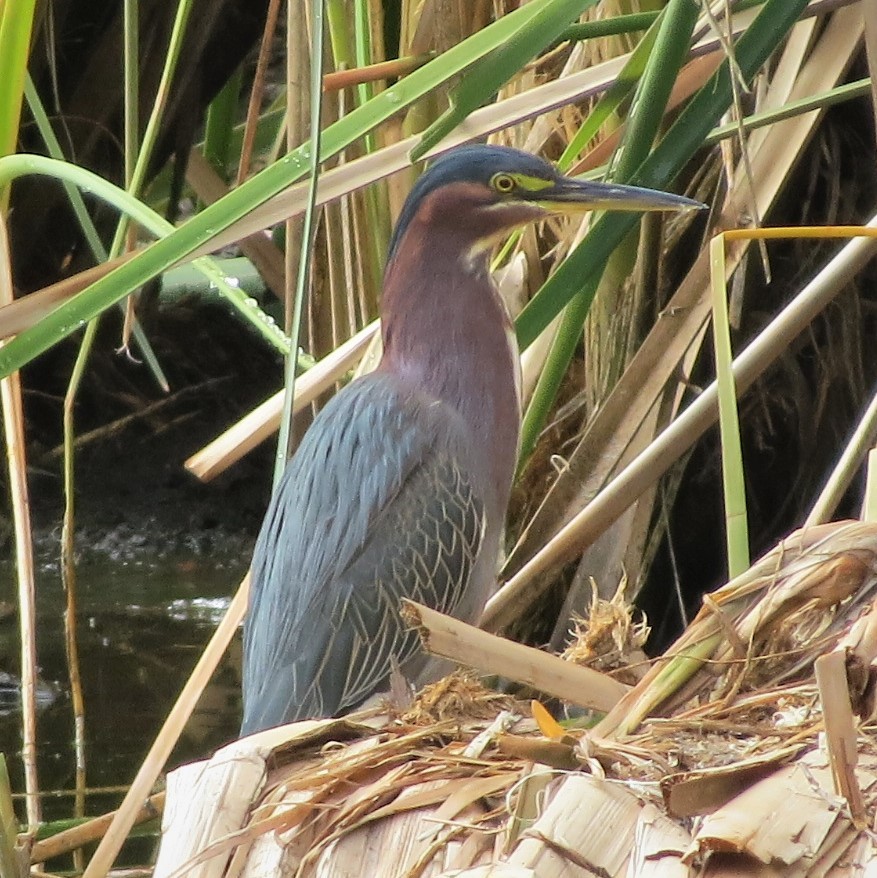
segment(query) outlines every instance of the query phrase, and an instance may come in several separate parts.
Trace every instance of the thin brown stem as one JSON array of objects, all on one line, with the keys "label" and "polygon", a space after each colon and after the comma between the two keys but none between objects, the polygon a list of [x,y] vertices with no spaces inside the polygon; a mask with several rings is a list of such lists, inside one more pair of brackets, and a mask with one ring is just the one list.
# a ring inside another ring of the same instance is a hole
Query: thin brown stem
[{"label": "thin brown stem", "polygon": [[331,92],[365,83],[400,77],[408,74],[422,66],[432,59],[432,54],[427,53],[377,63],[357,68],[352,68],[328,73],[323,76],[323,92]]},{"label": "thin brown stem", "polygon": [[[36,644],[35,579],[26,469],[25,433],[20,374],[15,372],[0,382],[0,396],[2,407],[14,525],[21,640],[21,686],[23,737],[22,756],[24,765],[27,819],[30,828],[35,828],[40,822],[40,804],[36,752],[36,691],[37,669]],[[12,302],[13,294],[9,249],[5,219],[0,215],[0,305]]]},{"label": "thin brown stem", "polygon": [[249,170],[257,130],[259,114],[264,93],[266,75],[280,10],[280,0],[270,0],[251,91],[248,106],[242,146],[236,181],[236,185],[240,185],[246,178]]},{"label": "thin brown stem", "polygon": [[[86,764],[85,757],[85,711],[76,634],[76,577],[74,552],[75,514],[74,487],[74,402],[97,323],[93,321],[86,330],[64,401],[63,420],[64,450],[63,473],[65,502],[61,538],[61,576],[65,594],[64,625],[64,639],[74,723],[74,758],[75,762],[74,781],[76,793],[74,800],[74,816],[81,817],[85,815]],[[83,866],[81,854],[77,854],[75,860],[76,869]]]}]

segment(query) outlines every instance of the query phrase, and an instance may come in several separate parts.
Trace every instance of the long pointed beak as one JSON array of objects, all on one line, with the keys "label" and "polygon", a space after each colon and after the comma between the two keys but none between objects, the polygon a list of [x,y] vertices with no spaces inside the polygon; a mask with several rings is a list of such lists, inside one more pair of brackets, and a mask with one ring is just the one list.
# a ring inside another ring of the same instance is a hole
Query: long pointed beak
[{"label": "long pointed beak", "polygon": [[647,188],[610,183],[565,178],[533,194],[532,200],[544,209],[553,213],[576,213],[595,210],[632,211],[677,211],[706,209],[706,205],[696,200]]}]

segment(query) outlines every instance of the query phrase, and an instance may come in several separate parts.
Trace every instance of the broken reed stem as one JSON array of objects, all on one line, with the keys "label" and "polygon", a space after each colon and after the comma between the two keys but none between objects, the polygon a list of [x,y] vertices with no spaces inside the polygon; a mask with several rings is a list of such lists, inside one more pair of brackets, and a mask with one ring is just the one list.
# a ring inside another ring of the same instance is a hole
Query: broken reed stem
[{"label": "broken reed stem", "polygon": [[872,448],[868,453],[866,471],[866,482],[865,493],[860,518],[865,521],[873,522],[877,521],[877,450]]},{"label": "broken reed stem", "polygon": [[[82,847],[101,838],[105,833],[118,812],[113,811],[55,834],[45,839],[35,842],[31,851],[31,863],[41,863]],[[162,791],[149,797],[135,817],[134,825],[160,817],[164,808],[166,793]]]},{"label": "broken reed stem", "polygon": [[817,684],[819,689],[828,754],[836,793],[846,799],[854,826],[860,831],[868,827],[866,808],[855,770],[858,759],[856,726],[851,704],[846,667],[846,650],[841,647],[816,659],[814,669]]},{"label": "broken reed stem", "polygon": [[142,806],[164,766],[184,727],[246,612],[251,574],[246,573],[223,618],[217,627],[167,717],[109,827],[83,874],[82,878],[105,878],[137,818]]},{"label": "broken reed stem", "polygon": [[353,87],[362,84],[401,77],[410,73],[427,63],[435,56],[431,52],[415,55],[376,63],[360,67],[326,73],[323,77],[323,92],[331,92]]},{"label": "broken reed stem", "polygon": [[579,706],[604,712],[616,705],[631,688],[609,676],[589,668],[578,665],[537,649],[501,638],[409,600],[403,600],[401,612],[405,622],[418,630],[424,649],[432,654],[474,667],[484,672],[509,678]]},{"label": "broken reed stem", "polygon": [[[202,481],[207,482],[214,478],[275,432],[279,427],[283,404],[284,391],[279,391],[186,461],[184,466]],[[341,376],[356,364],[365,353],[369,343],[378,330],[379,322],[374,321],[321,360],[304,374],[296,383],[293,413],[297,413],[315,399]]]},{"label": "broken reed stem", "polygon": [[[21,640],[22,757],[24,765],[27,821],[31,830],[40,823],[40,807],[36,752],[36,688],[37,668],[36,645],[35,578],[26,466],[25,430],[21,389],[20,373],[15,372],[0,382],[9,479],[14,524],[19,613]],[[13,298],[13,292],[7,233],[5,218],[0,214],[0,306],[10,303]]]},{"label": "broken reed stem", "polygon": [[23,416],[19,373],[4,379],[1,386],[4,426],[15,529],[16,560],[21,647],[22,753],[25,779],[27,820],[30,828],[35,828],[41,820],[37,763],[36,679],[37,675],[36,642],[35,582],[26,477],[26,468],[23,435]]}]

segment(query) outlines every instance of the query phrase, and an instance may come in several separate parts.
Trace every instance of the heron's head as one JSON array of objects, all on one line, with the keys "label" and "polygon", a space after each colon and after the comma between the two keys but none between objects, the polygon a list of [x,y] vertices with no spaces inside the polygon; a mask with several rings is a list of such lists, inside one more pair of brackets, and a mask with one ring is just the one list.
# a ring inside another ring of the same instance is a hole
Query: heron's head
[{"label": "heron's head", "polygon": [[555,214],[571,214],[594,210],[654,211],[698,209],[704,206],[690,199],[644,188],[576,179],[562,175],[552,164],[537,156],[508,147],[472,145],[452,150],[435,161],[419,179],[406,200],[390,243],[388,264],[408,246],[416,246],[421,259],[430,255],[430,242],[440,244],[439,237],[450,235],[462,255],[472,256],[474,252],[486,251],[498,238],[519,226]]}]

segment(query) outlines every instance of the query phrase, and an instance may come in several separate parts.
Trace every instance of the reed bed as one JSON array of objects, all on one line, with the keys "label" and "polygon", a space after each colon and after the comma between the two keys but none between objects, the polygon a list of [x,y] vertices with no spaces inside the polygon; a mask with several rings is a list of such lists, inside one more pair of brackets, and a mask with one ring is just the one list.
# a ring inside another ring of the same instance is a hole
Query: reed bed
[{"label": "reed bed", "polygon": [[[518,482],[509,518],[508,555],[479,633],[407,607],[430,649],[452,635],[480,672],[508,671],[533,690],[534,703],[489,693],[468,677],[453,677],[407,706],[269,731],[170,774],[158,876],[219,875],[851,875],[873,855],[874,488],[869,486],[862,523],[828,524],[874,440],[872,401],[849,447],[796,476],[796,504],[839,458],[815,505],[753,533],[736,418],[739,398],[790,359],[820,316],[838,306],[845,341],[865,335],[868,311],[840,298],[874,255],[875,204],[844,204],[837,179],[813,223],[843,222],[848,241],[829,257],[799,259],[809,270],[783,279],[782,302],[753,305],[747,277],[774,272],[754,229],[791,200],[797,222],[808,220],[823,158],[838,166],[840,151],[823,129],[826,107],[877,93],[873,86],[875,10],[867,0],[746,0],[736,3],[671,0],[658,11],[573,0],[402,3],[399,21],[386,28],[385,3],[287,3],[285,29],[273,0],[251,41],[259,50],[242,100],[244,38],[228,59],[227,81],[210,103],[202,140],[166,170],[169,134],[182,123],[175,87],[204,62],[199,41],[223,14],[217,2],[194,27],[190,0],[167,6],[165,53],[152,54],[130,2],[108,12],[117,26],[100,34],[95,57],[121,59],[118,71],[84,65],[81,91],[98,95],[92,128],[124,147],[96,174],[93,130],[81,140],[55,90],[66,57],[51,47],[68,22],[25,0],[0,6],[0,372],[20,599],[26,832],[0,782],[0,865],[39,876],[46,858],[102,840],[74,865],[88,878],[106,878],[133,825],[163,807],[159,782],[174,744],[245,612],[245,581],[116,812],[39,842],[34,598],[19,370],[67,339],[76,341],[64,415],[66,633],[76,729],[77,814],[85,816],[87,699],[79,687],[76,656],[75,486],[76,404],[101,319],[123,308],[119,345],[137,352],[161,394],[169,384],[142,324],[151,293],[134,309],[131,294],[191,267],[258,345],[288,359],[284,387],[186,463],[192,474],[208,482],[352,375],[377,363],[376,301],[390,225],[422,161],[471,139],[488,138],[548,155],[565,171],[684,191],[711,204],[710,218],[643,225],[618,216],[552,223],[508,242],[496,262],[522,350],[526,409]],[[725,554],[713,564],[733,573],[662,657],[645,658],[645,621],[629,608],[651,576],[659,544],[674,542],[670,523],[688,455],[721,416]],[[62,203],[71,211],[47,237],[59,240],[56,273],[31,284],[15,276],[4,226]],[[814,346],[814,423],[842,383],[852,410],[866,408],[867,343]],[[282,307],[277,321],[230,276],[224,247],[244,256]],[[755,408],[773,424],[792,404],[763,390],[738,416],[744,432]],[[177,187],[191,196],[192,212],[175,223],[161,217]],[[497,632],[567,648],[564,660],[493,636]],[[807,522],[750,568],[750,543],[764,546]],[[788,189],[803,161],[814,161],[803,194]],[[99,230],[93,200],[121,216]],[[123,84],[106,99],[100,87],[112,78]],[[384,43],[395,26],[396,58]],[[867,232],[845,227],[865,217]]]}]

